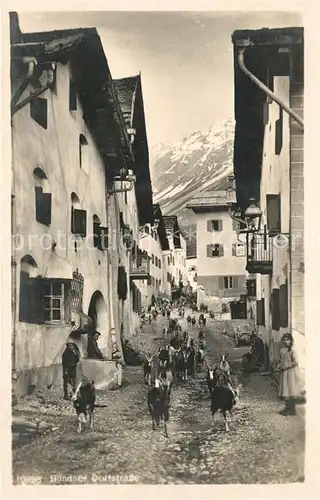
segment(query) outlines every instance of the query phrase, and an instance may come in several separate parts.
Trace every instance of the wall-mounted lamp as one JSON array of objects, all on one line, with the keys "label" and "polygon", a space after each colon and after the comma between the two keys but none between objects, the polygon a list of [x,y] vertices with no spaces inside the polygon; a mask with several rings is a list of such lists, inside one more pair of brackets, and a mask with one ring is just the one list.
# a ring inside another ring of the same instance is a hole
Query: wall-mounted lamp
[{"label": "wall-mounted lamp", "polygon": [[124,245],[129,249],[132,243],[133,237],[132,235],[133,233],[129,226],[130,225],[125,224],[123,227],[122,237]]},{"label": "wall-mounted lamp", "polygon": [[130,170],[121,169],[120,171],[120,175],[114,177],[113,182],[113,189],[108,191],[108,194],[120,193],[127,192],[132,190],[136,181],[136,177],[133,172],[134,171]]},{"label": "wall-mounted lamp", "polygon": [[246,224],[247,226],[248,232],[256,232],[260,230],[260,229],[262,214],[261,210],[256,201],[254,198],[250,198],[248,207],[247,208],[244,215]]}]

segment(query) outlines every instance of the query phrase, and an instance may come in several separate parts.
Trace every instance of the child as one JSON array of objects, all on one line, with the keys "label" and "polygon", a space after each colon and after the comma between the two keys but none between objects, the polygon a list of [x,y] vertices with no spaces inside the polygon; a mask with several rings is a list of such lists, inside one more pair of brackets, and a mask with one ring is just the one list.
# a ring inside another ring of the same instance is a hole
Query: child
[{"label": "child", "polygon": [[293,347],[294,340],[291,334],[287,333],[283,335],[281,340],[284,346],[280,351],[280,361],[278,367],[280,371],[280,379],[279,396],[285,400],[285,408],[278,413],[284,416],[291,416],[296,415],[296,407],[295,398],[300,397],[299,388],[299,382],[298,363],[295,351]]}]

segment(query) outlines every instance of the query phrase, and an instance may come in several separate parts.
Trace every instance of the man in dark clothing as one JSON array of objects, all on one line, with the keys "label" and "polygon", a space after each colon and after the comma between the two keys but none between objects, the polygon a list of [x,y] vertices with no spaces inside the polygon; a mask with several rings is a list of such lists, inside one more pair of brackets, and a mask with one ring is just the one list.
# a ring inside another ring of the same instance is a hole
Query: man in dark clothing
[{"label": "man in dark clothing", "polygon": [[63,380],[64,399],[69,399],[68,392],[68,384],[72,385],[73,393],[76,388],[76,371],[77,365],[80,359],[80,352],[78,347],[72,339],[68,338],[66,342],[66,347],[62,355]]},{"label": "man in dark clothing", "polygon": [[99,336],[101,335],[99,332],[95,331],[88,336],[88,343],[87,350],[88,358],[95,359],[105,360],[106,358],[105,357],[99,348],[98,343]]}]

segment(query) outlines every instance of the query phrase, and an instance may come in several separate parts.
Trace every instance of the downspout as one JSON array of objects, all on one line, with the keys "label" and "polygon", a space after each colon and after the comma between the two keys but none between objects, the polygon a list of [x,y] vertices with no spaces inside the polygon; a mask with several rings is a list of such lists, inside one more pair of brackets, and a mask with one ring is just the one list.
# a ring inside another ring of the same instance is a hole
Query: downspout
[{"label": "downspout", "polygon": [[54,70],[55,66],[53,64],[53,69],[47,70],[47,83],[34,93],[33,93],[18,104],[12,108],[12,116],[18,111],[28,104],[33,98],[38,97],[42,94],[47,90],[48,90],[54,81]]},{"label": "downspout", "polygon": [[17,298],[16,284],[17,284],[16,274],[17,270],[17,266],[15,250],[15,241],[13,237],[16,225],[15,208],[15,197],[12,193],[11,198],[11,235],[12,239],[11,244],[11,274],[12,296],[12,342],[11,347],[12,351],[12,373],[14,377],[16,373],[16,314],[17,306],[16,302]]},{"label": "downspout", "polygon": [[[304,131],[304,123],[300,116],[298,115],[278,97],[265,85],[254,75],[248,70],[244,63],[244,53],[247,47],[249,42],[240,40],[236,43],[238,43],[238,63],[241,70],[247,75],[249,79],[274,101],[301,126]],[[247,45],[245,46],[239,46],[240,45]]]}]

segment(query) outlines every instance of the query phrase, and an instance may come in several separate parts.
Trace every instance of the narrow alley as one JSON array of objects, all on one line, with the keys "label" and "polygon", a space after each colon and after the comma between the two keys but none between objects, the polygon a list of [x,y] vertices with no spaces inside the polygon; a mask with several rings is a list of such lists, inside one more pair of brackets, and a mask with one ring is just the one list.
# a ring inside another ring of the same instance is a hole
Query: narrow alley
[{"label": "narrow alley", "polygon": [[[285,483],[303,480],[304,438],[303,407],[299,406],[298,417],[286,418],[278,414],[281,404],[269,377],[257,374],[247,376],[239,375],[243,388],[230,425],[231,432],[225,433],[223,418],[219,415],[213,428],[211,422],[209,393],[206,386],[205,373],[196,374],[194,378],[173,387],[168,435],[165,439],[163,427],[153,431],[146,401],[147,388],[143,383],[142,367],[126,367],[124,371],[124,383],[121,389],[114,391],[98,391],[94,430],[85,429],[80,436],[76,431],[76,418],[71,403],[62,400],[61,395],[54,390],[26,398],[14,408],[13,415],[16,422],[22,417],[38,423],[39,433],[23,443],[24,434],[19,431],[19,426],[13,427],[13,483],[17,484],[23,482],[22,476],[37,476],[40,484],[76,484],[82,481],[87,484],[107,484],[121,482],[147,484],[185,484]],[[246,348],[235,348],[232,340],[222,335],[215,334],[209,320],[206,327],[208,346],[208,359],[214,363],[218,354],[228,352],[233,372],[239,371],[241,357]],[[154,347],[164,342],[161,336],[164,321],[162,317],[150,325],[145,325],[143,335],[153,342]],[[194,336],[198,333],[195,327]]]}]

